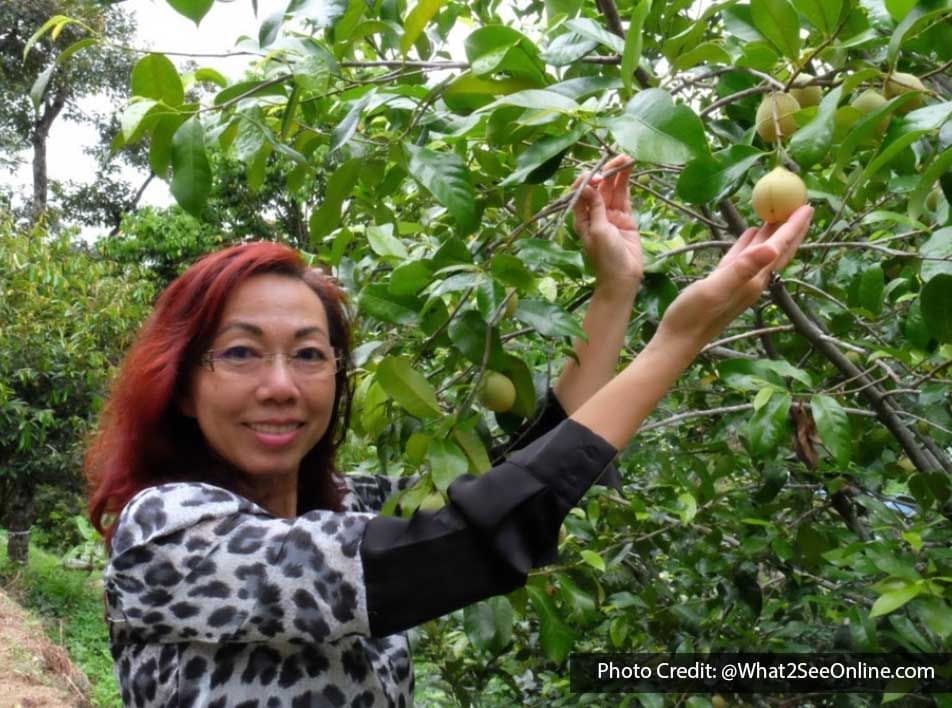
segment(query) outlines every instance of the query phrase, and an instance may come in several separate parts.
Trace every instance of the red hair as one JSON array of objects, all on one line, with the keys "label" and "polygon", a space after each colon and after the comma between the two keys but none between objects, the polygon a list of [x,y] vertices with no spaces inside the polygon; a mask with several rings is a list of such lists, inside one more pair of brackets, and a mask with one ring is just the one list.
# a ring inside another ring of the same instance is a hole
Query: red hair
[{"label": "red hair", "polygon": [[349,383],[350,355],[350,325],[345,308],[346,297],[329,276],[307,266],[297,251],[285,245],[268,242],[246,243],[205,255],[168,286],[157,299],[153,312],[142,326],[115,379],[85,458],[84,472],[90,484],[89,512],[93,524],[110,544],[115,523],[104,525],[104,515],[118,515],[131,498],[147,487],[174,481],[202,481],[241,492],[241,472],[231,467],[208,447],[195,420],[180,413],[177,402],[188,388],[190,367],[211,344],[229,295],[248,278],[260,274],[277,274],[300,279],[319,296],[327,315],[331,343],[344,362],[336,376],[335,400],[327,432],[302,460],[298,478],[298,514],[320,508],[340,511],[343,489],[336,477],[335,454],[347,430],[353,393]]}]

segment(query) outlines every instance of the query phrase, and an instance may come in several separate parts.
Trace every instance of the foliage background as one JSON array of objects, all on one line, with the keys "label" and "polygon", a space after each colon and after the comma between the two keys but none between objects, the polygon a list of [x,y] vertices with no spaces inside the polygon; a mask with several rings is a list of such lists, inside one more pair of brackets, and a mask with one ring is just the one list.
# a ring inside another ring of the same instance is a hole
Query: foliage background
[{"label": "foliage background", "polygon": [[[129,283],[162,286],[201,252],[255,236],[287,240],[333,271],[352,295],[359,328],[355,425],[341,460],[346,469],[422,476],[401,501],[408,511],[463,472],[485,469],[487,438],[508,433],[529,415],[570,349],[593,282],[567,219],[573,178],[620,150],[637,161],[633,191],[649,271],[629,325],[625,361],[644,345],[676,291],[705,273],[752,218],[748,200],[753,182],[779,163],[801,174],[816,210],[813,232],[799,256],[757,305],[703,353],[620,457],[625,495],[594,489],[564,524],[559,565],[535,571],[526,588],[418,629],[415,657],[434,666],[431,687],[457,703],[582,705],[590,700],[568,692],[565,658],[571,650],[948,651],[952,642],[950,519],[952,311],[952,122],[952,5],[946,0],[758,0],[709,3],[554,0],[513,4],[443,0],[293,0],[247,41],[248,74],[235,85],[199,63],[180,70],[164,55],[138,53],[111,150],[146,154],[152,174],[168,181],[178,208],[129,211],[117,235],[99,240],[84,263],[117,265]],[[791,88],[799,77],[823,88],[823,102],[796,112],[798,132],[784,145],[765,145],[754,131],[754,114],[764,93]],[[104,29],[65,13],[52,17],[30,41],[61,63],[117,46]],[[921,76],[926,91],[897,96],[866,116],[849,104],[864,88],[882,90],[896,70]],[[514,412],[495,416],[473,402],[486,370],[503,371],[517,383]],[[31,420],[69,420],[68,414],[14,388],[4,401],[5,416],[25,405]],[[199,23],[212,0],[174,0],[170,6]],[[40,470],[40,448],[20,445],[16,463]],[[17,231],[9,239],[20,248],[48,242],[41,234]],[[82,331],[103,326],[102,305],[93,305]],[[622,704],[662,705],[660,696],[627,696]],[[865,706],[869,695],[814,701]],[[55,33],[65,27],[82,31],[81,47]],[[131,332],[142,311],[132,309],[117,320]],[[4,318],[4,347],[21,346],[7,332],[19,313]],[[41,378],[47,398],[59,388],[53,370]],[[510,292],[520,298],[513,318],[502,317]],[[454,27],[465,36],[461,57],[448,38]],[[144,302],[148,288],[107,302]],[[68,371],[89,373],[95,365],[79,359]],[[709,696],[671,698],[704,707]]]}]

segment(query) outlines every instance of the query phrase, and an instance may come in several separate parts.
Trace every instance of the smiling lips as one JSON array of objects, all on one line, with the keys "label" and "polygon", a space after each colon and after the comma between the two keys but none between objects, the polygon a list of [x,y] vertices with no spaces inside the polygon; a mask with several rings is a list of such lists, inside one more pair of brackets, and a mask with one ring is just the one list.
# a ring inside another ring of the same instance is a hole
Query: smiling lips
[{"label": "smiling lips", "polygon": [[249,423],[245,425],[254,433],[256,439],[262,444],[268,447],[282,447],[287,445],[294,441],[304,424],[297,422],[291,422],[283,424],[263,423]]}]

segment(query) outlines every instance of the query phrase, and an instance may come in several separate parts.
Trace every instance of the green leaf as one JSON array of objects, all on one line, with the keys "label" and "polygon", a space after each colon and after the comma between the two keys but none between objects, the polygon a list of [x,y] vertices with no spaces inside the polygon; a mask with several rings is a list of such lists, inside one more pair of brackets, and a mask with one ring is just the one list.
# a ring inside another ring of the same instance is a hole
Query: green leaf
[{"label": "green leaf", "polygon": [[393,356],[387,356],[379,363],[375,374],[376,380],[388,395],[412,415],[425,419],[439,416],[441,412],[435,390],[426,378],[412,367],[409,359]]},{"label": "green leaf", "polygon": [[497,596],[475,604],[465,606],[463,613],[463,621],[464,631],[469,640],[477,649],[495,656],[501,654],[509,644],[512,639],[513,615],[513,609],[508,599],[504,596]]},{"label": "green leaf", "polygon": [[779,392],[771,397],[764,407],[752,414],[747,424],[747,437],[750,445],[751,453],[754,457],[764,457],[778,446],[788,432],[789,426],[788,414],[791,401],[790,395],[785,392]]},{"label": "green leaf", "polygon": [[141,138],[148,124],[146,120],[149,115],[158,104],[155,100],[149,99],[139,100],[133,99],[125,109],[120,118],[120,125],[123,138],[127,144],[135,142]]},{"label": "green leaf", "polygon": [[427,24],[439,10],[443,4],[443,0],[419,0],[407,16],[404,25],[404,33],[399,44],[404,57],[420,36]]},{"label": "green leaf", "polygon": [[362,160],[354,158],[343,162],[334,172],[327,183],[324,196],[324,201],[319,209],[313,211],[309,221],[309,231],[311,242],[316,243],[322,238],[333,231],[340,225],[343,203],[350,195],[356,183],[362,164]]},{"label": "green leaf", "polygon": [[940,273],[935,275],[923,286],[920,296],[920,301],[923,318],[931,336],[943,343],[952,342],[952,309],[949,305],[952,300],[952,273]]},{"label": "green leaf", "polygon": [[918,596],[922,591],[922,586],[918,584],[910,584],[897,590],[894,590],[883,593],[874,603],[869,613],[869,617],[873,618],[888,614],[899,608]]},{"label": "green leaf", "polygon": [[456,443],[450,440],[437,438],[431,441],[428,447],[426,456],[430,470],[430,475],[437,489],[443,492],[460,476],[467,472],[469,464],[465,455]]},{"label": "green leaf", "polygon": [[475,199],[475,194],[470,174],[464,162],[457,154],[450,152],[437,152],[407,143],[404,147],[410,156],[409,173],[441,203],[445,206],[463,234],[468,234],[475,230],[478,224],[478,210]]},{"label": "green leaf", "polygon": [[202,19],[212,7],[214,0],[167,0],[168,4],[176,11],[180,14],[190,19],[198,25]]},{"label": "green leaf", "polygon": [[639,0],[633,9],[624,45],[621,64],[621,74],[626,96],[630,95],[634,73],[639,64],[643,45],[643,24],[651,8],[651,0]]},{"label": "green leaf", "polygon": [[541,57],[546,63],[557,67],[571,64],[588,54],[599,44],[599,43],[574,32],[564,32],[554,38],[542,52]]},{"label": "green leaf", "polygon": [[484,79],[467,72],[462,74],[449,85],[443,95],[443,99],[451,110],[461,113],[468,113],[489,104],[498,96],[504,95],[531,88],[535,86],[533,82],[523,78],[511,78],[492,80]]},{"label": "green leaf", "polygon": [[478,434],[473,430],[464,430],[457,427],[452,433],[454,441],[460,446],[467,458],[469,465],[469,472],[476,475],[484,473],[492,466],[484,444]]},{"label": "green leaf", "polygon": [[156,123],[152,131],[149,144],[149,160],[152,171],[162,179],[166,179],[171,159],[172,140],[175,133],[188,117],[184,114],[171,114],[161,116]]},{"label": "green leaf", "polygon": [[48,85],[53,73],[57,68],[57,64],[55,63],[50,65],[47,69],[40,73],[32,85],[29,94],[35,110],[38,112]]},{"label": "green leaf", "polygon": [[226,77],[218,71],[210,67],[203,67],[196,70],[194,74],[196,82],[204,82],[211,83],[223,88],[228,86],[228,81]]},{"label": "green leaf", "polygon": [[852,451],[852,438],[847,414],[837,401],[831,397],[818,394],[811,397],[811,410],[820,437],[825,446],[830,450],[838,466],[844,468],[848,465]]},{"label": "green leaf", "polygon": [[889,67],[895,68],[900,49],[907,40],[914,37],[934,22],[943,20],[948,15],[949,9],[943,6],[929,11],[921,5],[912,9],[897,26],[890,39],[887,49],[886,61]]},{"label": "green leaf", "polygon": [[396,295],[416,295],[428,284],[432,281],[433,270],[425,261],[415,260],[395,268],[391,275],[389,290]]},{"label": "green leaf", "polygon": [[259,29],[258,36],[258,43],[261,48],[265,48],[274,42],[277,37],[284,20],[285,13],[283,9],[278,9],[263,21]]},{"label": "green leaf", "polygon": [[361,113],[375,93],[375,89],[372,89],[353,105],[344,118],[334,129],[331,136],[330,145],[328,149],[328,154],[333,153],[349,141],[357,127],[359,119]]},{"label": "green leaf", "polygon": [[952,174],[952,146],[950,146],[929,162],[924,170],[917,186],[909,198],[908,214],[914,219],[918,218],[924,209],[926,197],[932,190],[936,182],[945,174]]},{"label": "green leaf", "polygon": [[653,163],[682,164],[692,159],[709,153],[701,121],[691,109],[683,105],[675,105],[670,95],[662,89],[647,89],[639,92],[627,105],[623,115],[606,120],[606,124],[621,147],[630,155],[639,161]]},{"label": "green leaf", "polygon": [[806,169],[822,160],[830,149],[833,141],[837,108],[842,92],[842,87],[838,87],[825,95],[818,106],[816,115],[807,125],[797,130],[793,135],[790,142],[789,152],[791,156],[802,168]]},{"label": "green leaf", "polygon": [[379,225],[369,225],[366,230],[368,242],[374,252],[383,257],[390,257],[405,261],[409,256],[406,247],[400,239],[393,235],[393,224],[389,224]]},{"label": "green leaf", "polygon": [[694,159],[687,163],[679,176],[676,188],[677,195],[688,204],[703,204],[721,200],[735,190],[743,180],[748,170],[763,158],[766,153],[749,145],[734,145],[711,156],[706,155]]},{"label": "green leaf", "polygon": [[537,300],[521,300],[514,316],[546,337],[572,336],[586,339],[585,332],[572,315],[556,304]]},{"label": "green leaf", "polygon": [[882,309],[884,286],[885,288],[884,274],[882,268],[879,264],[876,264],[862,271],[859,282],[858,297],[860,305],[873,314],[878,315]]},{"label": "green leaf", "polygon": [[715,42],[703,42],[679,55],[672,65],[674,71],[684,71],[700,64],[731,64],[732,59],[729,53],[719,44]]},{"label": "green leaf", "polygon": [[576,18],[566,22],[565,26],[574,32],[592,41],[594,41],[607,47],[618,54],[624,53],[624,42],[621,38],[605,29],[593,20],[588,18]]},{"label": "green leaf", "polygon": [[48,32],[52,30],[56,33],[62,30],[63,27],[71,23],[76,23],[78,22],[64,15],[55,15],[44,22],[30,37],[25,44],[22,58],[25,61],[29,53],[38,41]]},{"label": "green leaf", "polygon": [[[934,232],[930,237],[920,248],[919,255],[923,258],[920,268],[920,278],[925,284],[938,274],[952,274],[952,227],[945,227]],[[949,259],[945,261],[933,260],[926,260],[928,258]]]},{"label": "green leaf", "polygon": [[181,105],[184,100],[184,91],[181,79],[174,65],[164,54],[148,54],[137,62],[133,68],[131,81],[133,94],[161,101],[167,105],[173,107]]},{"label": "green leaf", "polygon": [[324,29],[332,26],[346,11],[348,4],[348,0],[291,0],[286,12],[294,15],[302,19],[306,19],[315,26],[315,29]]},{"label": "green leaf", "polygon": [[952,637],[952,607],[941,599],[933,597],[919,597],[912,607],[922,622],[924,626],[943,640]]},{"label": "green leaf", "polygon": [[359,301],[360,312],[386,322],[399,325],[414,326],[418,324],[418,313],[422,305],[417,299],[392,294],[385,283],[370,283],[361,293]]},{"label": "green leaf", "polygon": [[562,622],[551,600],[542,589],[534,585],[526,585],[526,591],[532,605],[540,621],[540,640],[544,653],[549,660],[561,664],[567,657],[575,642],[573,630]]},{"label": "green leaf", "polygon": [[504,73],[512,77],[530,80],[537,86],[545,85],[545,67],[539,57],[539,50],[526,36],[514,29],[503,25],[488,25],[475,30],[465,39],[464,46],[472,73],[489,78],[494,73]]},{"label": "green leaf", "polygon": [[506,95],[497,99],[490,104],[482,108],[477,112],[484,112],[491,111],[501,106],[515,106],[529,109],[554,111],[560,113],[572,114],[580,108],[575,101],[558,92],[544,89],[528,89]]},{"label": "green leaf", "polygon": [[524,182],[527,176],[544,163],[571,147],[591,130],[588,126],[578,125],[569,132],[540,139],[531,145],[518,156],[515,170],[499,184],[504,187]]},{"label": "green leaf", "polygon": [[751,0],[750,10],[753,23],[757,30],[785,56],[790,59],[795,61],[799,58],[800,42],[800,27],[796,12],[787,0]]},{"label": "green leaf", "polygon": [[451,322],[448,329],[449,338],[455,347],[471,362],[478,365],[482,364],[485,350],[488,342],[489,354],[487,364],[490,369],[498,370],[505,365],[505,355],[497,327],[492,329],[487,341],[487,325],[478,311],[474,310],[466,310],[455,317]]},{"label": "green leaf", "polygon": [[825,35],[829,36],[838,23],[842,7],[842,0],[793,0],[794,5],[798,12]]},{"label": "green leaf", "polygon": [[182,124],[175,133],[172,142],[171,158],[172,174],[171,191],[178,204],[186,211],[196,217],[200,215],[211,191],[211,170],[205,147],[203,126],[197,117],[192,117]]},{"label": "green leaf", "polygon": [[55,59],[55,63],[60,66],[64,65],[71,57],[83,49],[98,44],[99,42],[98,38],[89,37],[80,40],[71,45],[60,53]]},{"label": "green leaf", "polygon": [[214,106],[220,106],[241,98],[272,96],[284,97],[286,93],[284,86],[268,81],[253,80],[240,82],[224,89],[217,94],[213,100]]},{"label": "green leaf", "polygon": [[582,550],[580,554],[583,560],[589,565],[603,572],[605,571],[605,565],[604,561],[598,553],[590,550]]}]

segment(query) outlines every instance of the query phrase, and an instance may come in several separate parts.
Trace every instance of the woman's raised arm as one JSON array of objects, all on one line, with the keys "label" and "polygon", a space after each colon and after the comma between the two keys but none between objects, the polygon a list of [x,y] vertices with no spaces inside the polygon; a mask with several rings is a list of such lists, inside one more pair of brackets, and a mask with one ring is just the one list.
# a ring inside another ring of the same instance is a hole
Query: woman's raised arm
[{"label": "woman's raised arm", "polygon": [[773,272],[782,269],[791,259],[808,231],[813,211],[810,206],[802,206],[783,224],[747,229],[710,275],[686,288],[667,309],[653,338],[634,361],[571,414],[570,418],[583,425],[618,449],[623,449],[669,388],[709,341],[759,297]]},{"label": "woman's raised arm", "polygon": [[[615,372],[633,305],[643,277],[643,260],[638,229],[632,213],[629,189],[630,165],[604,180],[600,174],[593,175],[579,196],[573,209],[575,226],[596,276],[596,285],[582,325],[589,341],[575,340],[574,350],[579,362],[568,360],[553,390],[566,413],[572,413],[613,377]],[[603,166],[606,173],[631,161],[627,156],[618,155]],[[587,173],[581,173],[572,185],[574,190],[585,180]]]}]

